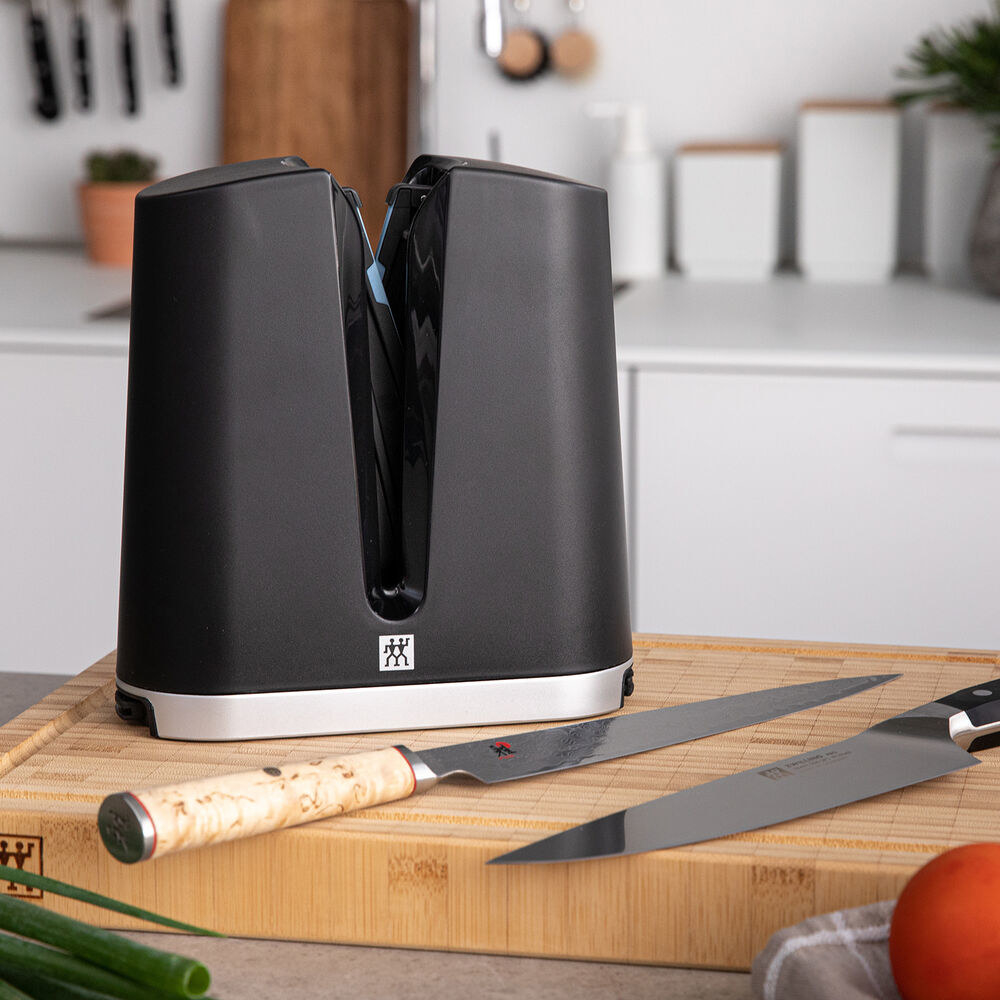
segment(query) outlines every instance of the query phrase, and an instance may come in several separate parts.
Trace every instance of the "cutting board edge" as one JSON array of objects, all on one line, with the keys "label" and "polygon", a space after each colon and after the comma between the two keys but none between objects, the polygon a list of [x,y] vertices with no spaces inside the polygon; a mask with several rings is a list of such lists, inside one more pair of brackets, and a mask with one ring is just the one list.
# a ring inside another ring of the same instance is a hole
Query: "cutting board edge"
[{"label": "cutting board edge", "polygon": [[667,649],[729,652],[766,653],[795,657],[842,659],[870,659],[912,662],[941,661],[956,663],[981,663],[993,665],[1000,669],[1000,651],[988,649],[966,649],[943,647],[915,647],[890,645],[819,642],[747,637],[722,637],[687,635],[661,635],[650,633],[633,633],[633,646],[640,649],[655,650]]},{"label": "cutting board edge", "polygon": [[[352,830],[331,836],[331,821],[127,867],[112,859],[100,844],[92,809],[55,814],[8,809],[0,802],[0,831],[17,822],[20,835],[45,841],[45,873],[179,919],[238,937],[257,937],[496,954],[744,970],[774,931],[819,912],[894,898],[923,858],[863,863],[729,854],[699,847],[593,862],[542,866],[490,867],[484,863],[510,846],[503,840]],[[46,894],[45,907],[115,929],[154,929],[144,923]],[[217,921],[219,896],[234,898],[233,885],[241,885],[240,912]],[[323,884],[335,885],[331,907],[320,898]]]}]

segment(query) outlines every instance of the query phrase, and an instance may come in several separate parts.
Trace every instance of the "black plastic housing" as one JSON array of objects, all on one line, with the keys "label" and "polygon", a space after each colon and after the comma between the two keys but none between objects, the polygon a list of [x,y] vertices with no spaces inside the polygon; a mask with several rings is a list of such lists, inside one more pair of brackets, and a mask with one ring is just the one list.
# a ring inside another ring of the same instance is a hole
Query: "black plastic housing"
[{"label": "black plastic housing", "polygon": [[[288,157],[199,171],[146,188],[136,202],[118,654],[118,679],[143,690],[212,695],[525,677],[601,670],[630,660],[631,644],[606,194],[598,188],[495,164],[422,156],[409,170],[399,211],[407,213],[384,278],[398,332],[395,360],[373,365],[372,317],[363,275],[371,263],[350,197],[325,172]],[[376,445],[379,394],[397,375],[401,358],[404,376],[396,409],[402,443],[387,456]],[[415,634],[417,668],[404,675],[379,670],[379,636],[398,631]],[[380,477],[402,455],[402,468],[386,502]]]}]

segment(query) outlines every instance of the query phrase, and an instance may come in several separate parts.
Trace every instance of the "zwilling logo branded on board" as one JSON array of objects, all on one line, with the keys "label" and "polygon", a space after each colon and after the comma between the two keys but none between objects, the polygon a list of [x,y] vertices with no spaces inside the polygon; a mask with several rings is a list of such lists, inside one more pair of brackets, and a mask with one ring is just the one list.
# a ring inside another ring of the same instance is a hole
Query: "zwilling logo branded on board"
[{"label": "zwilling logo branded on board", "polygon": [[[20,871],[42,876],[42,847],[43,841],[41,837],[0,833],[0,865],[16,869]],[[8,881],[7,887],[3,890],[5,894],[35,899],[43,898],[43,890],[12,881]]]},{"label": "zwilling logo branded on board", "polygon": [[413,670],[415,665],[414,658],[414,634],[407,635],[384,635],[379,637],[379,671]]}]

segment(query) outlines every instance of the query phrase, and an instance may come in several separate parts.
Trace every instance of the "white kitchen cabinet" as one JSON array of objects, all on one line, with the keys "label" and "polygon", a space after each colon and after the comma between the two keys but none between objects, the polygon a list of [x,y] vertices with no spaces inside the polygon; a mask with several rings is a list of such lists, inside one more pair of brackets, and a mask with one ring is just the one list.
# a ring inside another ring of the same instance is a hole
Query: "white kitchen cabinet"
[{"label": "white kitchen cabinet", "polygon": [[86,312],[128,298],[128,273],[87,267],[77,253],[7,250],[0,252],[0,623],[0,671],[65,673],[81,670],[115,648],[122,498],[127,354],[127,322],[88,322]]},{"label": "white kitchen cabinet", "polygon": [[636,628],[645,631],[967,647],[1000,647],[1000,519],[1000,386],[996,383],[803,375],[647,372],[637,375],[635,540]]},{"label": "white kitchen cabinet", "polygon": [[0,671],[65,672],[83,668],[116,647],[118,575],[121,525],[126,367],[125,355],[0,354],[0,562],[0,600],[5,626],[0,633]]},{"label": "white kitchen cabinet", "polygon": [[983,296],[936,291],[922,281],[903,281],[876,288],[824,289],[788,277],[760,287],[694,285],[675,279],[637,289],[616,304],[620,367],[632,377],[630,516],[634,626],[639,631],[1000,649],[1000,304]]}]

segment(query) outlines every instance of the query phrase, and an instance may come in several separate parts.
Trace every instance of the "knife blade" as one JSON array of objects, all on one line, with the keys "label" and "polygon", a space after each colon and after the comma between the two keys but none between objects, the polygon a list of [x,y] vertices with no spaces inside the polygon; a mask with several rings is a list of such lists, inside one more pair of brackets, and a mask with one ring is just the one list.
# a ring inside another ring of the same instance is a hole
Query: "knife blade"
[{"label": "knife blade", "polygon": [[46,7],[42,0],[26,0],[26,25],[28,41],[37,91],[34,109],[37,115],[44,120],[51,121],[59,117],[61,109],[51,45],[49,41],[49,31]]},{"label": "knife blade", "polygon": [[981,763],[963,747],[1000,730],[1000,678],[964,689],[890,718],[846,740],[688,788],[583,824],[490,860],[489,864],[537,863],[608,858],[686,845],[762,828],[930,780]]},{"label": "knife blade", "polygon": [[105,798],[98,812],[98,827],[105,846],[116,859],[131,863],[183,849],[254,835],[408,797],[454,775],[465,775],[487,784],[558,771],[638,753],[736,729],[828,703],[896,679],[898,674],[843,678],[781,687],[510,735],[502,739],[483,739],[416,752],[402,745],[375,751],[282,765],[133,792],[116,793]]},{"label": "knife blade", "polygon": [[138,72],[135,56],[134,29],[131,6],[131,0],[109,0],[116,13],[118,22],[118,46],[119,68],[124,100],[123,113],[130,116],[139,114]]},{"label": "knife blade", "polygon": [[90,110],[92,105],[91,92],[91,81],[89,27],[85,5],[85,0],[69,0],[71,11],[71,62],[76,88],[76,104],[78,109],[82,111]]},{"label": "knife blade", "polygon": [[176,13],[174,9],[173,0],[161,0],[160,7],[160,20],[162,49],[166,67],[166,81],[169,86],[179,86],[181,82],[181,75]]}]

